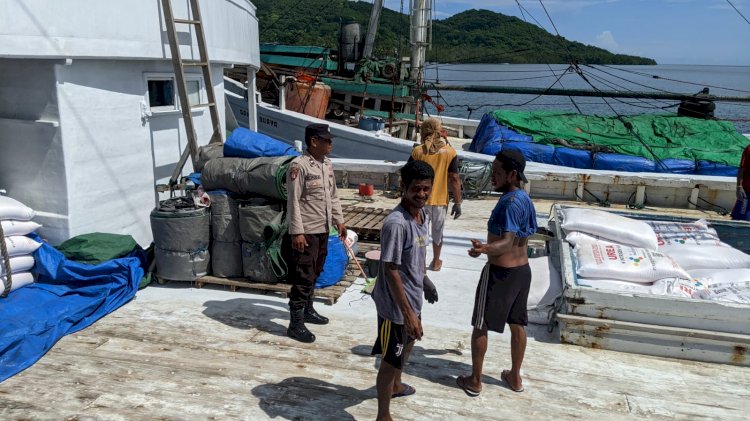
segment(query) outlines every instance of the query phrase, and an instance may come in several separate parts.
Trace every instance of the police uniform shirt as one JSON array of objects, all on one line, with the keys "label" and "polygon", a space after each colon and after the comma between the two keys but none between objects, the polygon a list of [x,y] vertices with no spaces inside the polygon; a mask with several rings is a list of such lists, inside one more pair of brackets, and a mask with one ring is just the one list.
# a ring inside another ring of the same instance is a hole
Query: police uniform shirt
[{"label": "police uniform shirt", "polygon": [[288,216],[288,229],[290,235],[328,233],[332,226],[343,223],[343,215],[337,194],[335,178],[332,163],[328,158],[324,158],[322,162],[316,160],[306,151],[304,154],[294,159],[287,174],[287,184],[288,196],[287,200]]}]

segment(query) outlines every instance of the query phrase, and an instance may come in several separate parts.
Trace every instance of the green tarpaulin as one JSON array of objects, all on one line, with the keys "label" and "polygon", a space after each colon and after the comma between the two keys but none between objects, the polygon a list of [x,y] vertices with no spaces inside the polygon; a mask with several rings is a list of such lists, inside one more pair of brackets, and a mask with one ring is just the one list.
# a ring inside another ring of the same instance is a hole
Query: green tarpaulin
[{"label": "green tarpaulin", "polygon": [[[743,150],[750,141],[736,130],[732,124],[724,121],[696,119],[671,115],[645,115],[617,117],[607,117],[550,111],[525,112],[517,111],[497,110],[492,114],[497,122],[520,133],[533,136],[534,142],[557,146],[561,145],[558,139],[562,139],[571,145],[597,145],[609,148],[615,153],[642,157],[654,160],[663,160],[668,158],[709,161],[737,167]],[[634,136],[626,127],[626,123],[632,124],[632,130],[640,136]]]}]

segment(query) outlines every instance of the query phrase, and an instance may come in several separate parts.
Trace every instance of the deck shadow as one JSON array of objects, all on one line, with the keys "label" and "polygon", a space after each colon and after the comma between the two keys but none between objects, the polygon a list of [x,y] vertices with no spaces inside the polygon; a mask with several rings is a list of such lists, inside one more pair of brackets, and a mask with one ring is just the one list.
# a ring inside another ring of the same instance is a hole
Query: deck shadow
[{"label": "deck shadow", "polygon": [[278,336],[286,337],[287,324],[280,324],[273,319],[289,320],[289,310],[286,304],[268,300],[245,298],[235,298],[227,300],[215,300],[203,302],[204,307],[203,314],[208,317],[231,327],[244,330],[255,329]]},{"label": "deck shadow", "polygon": [[274,384],[263,384],[252,388],[252,394],[259,399],[259,407],[272,419],[279,417],[292,420],[313,419],[319,415],[320,419],[341,420],[356,420],[353,416],[345,411],[346,408],[358,405],[364,401],[377,397],[373,379],[373,386],[367,389],[360,390],[347,386],[338,385],[321,380],[307,377],[291,377]]},{"label": "deck shadow", "polygon": [[[467,363],[435,357],[445,355],[457,355],[457,351],[452,349],[427,349],[415,344],[408,363],[403,375],[419,377],[436,384],[460,390],[456,384],[456,378],[460,375],[466,375],[471,373],[471,357],[469,353],[461,357],[466,359]],[[376,371],[379,369],[380,357],[370,355],[372,345],[359,345],[352,348],[352,354],[373,358],[373,366]],[[484,373],[482,382],[486,385],[502,386],[504,382],[493,376]],[[375,373],[373,373],[373,385],[375,381]],[[510,360],[510,354],[507,359]]]}]

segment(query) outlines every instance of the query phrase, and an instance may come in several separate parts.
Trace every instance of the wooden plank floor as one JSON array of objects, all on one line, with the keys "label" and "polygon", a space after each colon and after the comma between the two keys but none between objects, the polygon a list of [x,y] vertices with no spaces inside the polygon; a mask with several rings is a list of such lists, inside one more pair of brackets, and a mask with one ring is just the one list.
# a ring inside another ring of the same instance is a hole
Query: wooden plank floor
[{"label": "wooden plank floor", "polygon": [[[359,420],[374,419],[377,410],[374,386],[378,360],[368,355],[375,336],[375,321],[351,315],[336,314],[329,325],[312,327],[319,340],[312,344],[300,344],[284,336],[288,317],[286,303],[278,298],[240,295],[226,291],[190,290],[192,300],[181,299],[177,292],[148,288],[132,302],[83,331],[63,338],[50,352],[32,367],[0,385],[0,419],[228,419]],[[455,376],[470,371],[469,331],[444,328],[426,322],[426,338],[418,343],[403,379],[418,390],[414,396],[393,400],[392,411],[397,419],[417,420],[580,419],[606,420],[625,419],[746,419],[750,394],[750,369],[648,357],[549,343],[530,341],[524,367],[526,392],[517,394],[503,387],[498,373],[510,363],[507,336],[492,335],[485,365],[485,386],[480,398],[470,398],[454,386]]]}]

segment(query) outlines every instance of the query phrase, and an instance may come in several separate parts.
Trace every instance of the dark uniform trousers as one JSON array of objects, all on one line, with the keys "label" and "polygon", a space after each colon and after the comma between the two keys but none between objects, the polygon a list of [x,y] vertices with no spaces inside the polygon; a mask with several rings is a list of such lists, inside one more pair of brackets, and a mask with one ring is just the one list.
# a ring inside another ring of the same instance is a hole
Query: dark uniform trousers
[{"label": "dark uniform trousers", "polygon": [[328,233],[321,233],[317,234],[304,234],[308,245],[302,253],[291,248],[291,235],[287,234],[283,242],[283,251],[285,260],[289,268],[287,282],[292,285],[289,304],[291,309],[300,309],[304,307],[313,294],[315,282],[322,271],[326,259],[328,248]]}]

